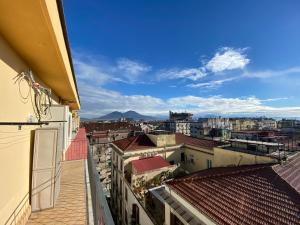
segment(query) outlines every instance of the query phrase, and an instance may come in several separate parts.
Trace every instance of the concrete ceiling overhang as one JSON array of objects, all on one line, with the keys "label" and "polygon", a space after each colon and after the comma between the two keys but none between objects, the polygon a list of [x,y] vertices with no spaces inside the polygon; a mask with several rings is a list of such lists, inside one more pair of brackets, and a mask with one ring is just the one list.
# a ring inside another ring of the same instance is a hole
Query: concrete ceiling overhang
[{"label": "concrete ceiling overhang", "polygon": [[66,33],[64,20],[61,3],[60,1],[52,0],[0,0],[0,33],[27,64],[30,69],[47,85],[51,88],[53,92],[65,102],[73,109],[79,109],[80,105],[75,76],[74,75],[72,61]]}]

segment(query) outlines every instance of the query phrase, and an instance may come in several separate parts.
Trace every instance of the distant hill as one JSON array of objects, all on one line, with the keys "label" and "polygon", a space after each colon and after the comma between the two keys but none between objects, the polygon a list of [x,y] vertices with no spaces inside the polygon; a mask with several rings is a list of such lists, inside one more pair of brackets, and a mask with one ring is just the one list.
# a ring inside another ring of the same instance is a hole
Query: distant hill
[{"label": "distant hill", "polygon": [[80,121],[83,122],[90,121],[92,119],[81,117],[80,116]]},{"label": "distant hill", "polygon": [[116,111],[112,112],[103,116],[94,119],[101,120],[117,120],[123,118],[130,118],[134,120],[156,120],[156,118],[154,117],[143,115],[131,110],[123,113],[118,111]]}]

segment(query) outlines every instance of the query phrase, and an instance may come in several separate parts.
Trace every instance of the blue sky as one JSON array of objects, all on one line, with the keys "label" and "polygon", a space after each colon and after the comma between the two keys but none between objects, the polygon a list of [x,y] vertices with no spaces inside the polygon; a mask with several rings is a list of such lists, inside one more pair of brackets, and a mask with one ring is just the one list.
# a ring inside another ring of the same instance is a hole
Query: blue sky
[{"label": "blue sky", "polygon": [[69,37],[82,106],[81,115],[85,117],[93,117],[105,114],[116,110],[120,111],[135,110],[141,113],[151,115],[167,115],[168,110],[181,111],[189,111],[197,115],[214,114],[227,115],[256,115],[297,117],[300,113],[300,1],[279,0],[241,1],[215,1],[211,0],[193,1],[140,1],[86,1],[64,0],[64,7]]}]

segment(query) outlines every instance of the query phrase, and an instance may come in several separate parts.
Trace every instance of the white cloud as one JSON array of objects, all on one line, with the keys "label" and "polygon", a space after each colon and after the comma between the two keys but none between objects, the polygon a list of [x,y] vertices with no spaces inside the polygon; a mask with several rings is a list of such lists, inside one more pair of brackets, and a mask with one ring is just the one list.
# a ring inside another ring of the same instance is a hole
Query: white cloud
[{"label": "white cloud", "polygon": [[[120,111],[131,110],[135,110],[143,114],[156,115],[167,115],[169,110],[180,111],[186,110],[195,114],[204,113],[233,114],[259,114],[269,116],[295,116],[300,115],[300,107],[273,107],[265,104],[275,101],[283,101],[287,98],[259,99],[255,97],[241,98],[226,98],[219,96],[202,97],[198,96],[182,96],[165,99],[160,98],[149,95],[126,95],[119,92],[106,89],[104,85],[110,82],[124,82],[128,83],[140,80],[142,75],[152,69],[145,66],[140,66],[131,61],[123,60],[123,64],[118,61],[113,63],[109,62],[96,60],[94,56],[83,56],[77,55],[74,59],[74,63],[82,105],[81,116],[94,117],[99,116],[116,110]],[[285,70],[277,71],[251,72],[245,71],[241,76],[221,79],[195,84],[190,84],[189,87],[200,87],[213,88],[241,77],[255,77],[264,78],[274,76],[280,76],[300,72],[299,66]],[[199,68],[176,69],[164,71],[167,79],[184,78],[195,81],[200,79],[205,76],[209,76],[203,67]]]},{"label": "white cloud", "polygon": [[235,80],[239,78],[240,77],[230,77],[232,78],[228,78],[219,80],[213,80],[206,82],[198,83],[194,84],[190,84],[186,85],[187,87],[198,88],[205,88],[210,89],[217,88],[222,85],[223,85],[223,83]]},{"label": "white cloud", "polygon": [[189,79],[195,81],[200,79],[206,76],[206,73],[204,69],[200,67],[201,68],[193,68],[179,69],[175,68],[166,70],[161,70],[158,75],[159,79],[181,79],[179,78]]},{"label": "white cloud", "polygon": [[101,87],[96,87],[89,84],[83,83],[79,83],[79,88],[81,95],[82,108],[81,113],[83,116],[92,117],[96,117],[114,111],[120,111],[135,110],[140,113],[147,114],[156,114],[157,112],[168,113],[165,107],[165,103],[162,99],[146,95],[124,95],[118,92],[109,90]]},{"label": "white cloud", "polygon": [[87,62],[83,60],[75,58],[73,61],[76,72],[76,78],[80,81],[89,81],[102,85],[110,81],[117,80],[117,78],[112,76],[103,70],[100,66],[95,63],[89,62]]},{"label": "white cloud", "polygon": [[244,77],[252,78],[256,78],[267,79],[273,77],[287,76],[288,75],[300,73],[300,67],[292,67],[290,68],[289,68],[281,70],[273,70],[255,71],[243,71],[245,72],[241,75]]},{"label": "white cloud", "polygon": [[287,98],[269,99],[259,99],[255,97],[239,98],[226,98],[219,96],[202,97],[196,96],[185,96],[163,99],[147,95],[125,95],[118,92],[105,89],[100,87],[96,88],[88,84],[83,83],[79,83],[79,87],[81,94],[82,109],[81,113],[83,117],[96,117],[116,110],[121,111],[134,110],[143,114],[150,115],[167,115],[169,110],[178,111],[182,111],[186,110],[195,114],[204,114],[211,113],[223,115],[240,114],[254,115],[256,114],[268,116],[296,116],[300,114],[300,107],[273,107],[265,105],[264,102],[283,100]]},{"label": "white cloud", "polygon": [[74,51],[73,53],[74,57],[73,61],[77,79],[83,81],[88,81],[102,85],[111,82],[136,83],[145,83],[144,75],[151,70],[151,66],[135,61],[125,58],[121,58],[113,62],[109,61],[107,58],[100,56]]},{"label": "white cloud", "polygon": [[[188,79],[194,81],[196,81],[213,74],[218,73],[229,70],[240,69],[244,69],[246,65],[250,62],[245,53],[246,48],[235,48],[223,47],[215,54],[213,58],[212,58],[206,63],[202,62],[202,65],[198,67],[184,68],[181,69],[179,68],[164,69],[158,72],[158,79]],[[210,87],[212,84],[205,83],[207,84],[200,84],[197,86],[206,86]],[[220,81],[215,81],[215,84],[220,84]]]},{"label": "white cloud", "polygon": [[264,100],[255,97],[241,98],[225,98],[218,96],[205,97],[189,96],[184,96],[182,97],[172,98],[167,101],[168,104],[176,109],[185,109],[194,113],[205,113],[230,114],[259,114],[269,116],[297,116],[300,112],[300,107],[275,107],[267,106],[263,104]]},{"label": "white cloud", "polygon": [[151,66],[126,58],[121,58],[117,61],[117,65],[118,69],[122,70],[128,73],[129,74],[134,75],[138,75],[142,73],[148,72],[151,70]]},{"label": "white cloud", "polygon": [[216,53],[214,57],[210,60],[209,60],[205,66],[206,69],[214,73],[216,73],[228,70],[238,69],[242,69],[251,61],[247,57],[245,53],[245,48],[241,49],[241,48],[236,49],[227,47],[223,47],[220,51]]},{"label": "white cloud", "polygon": [[[272,82],[273,80],[269,78],[282,77],[300,74],[300,67],[292,67],[287,69],[279,70],[275,70],[255,71],[244,70],[239,76],[224,78],[226,79],[211,80],[206,82],[196,83],[192,83],[185,86],[189,87],[196,88],[201,88],[210,89],[217,88],[221,86],[225,83],[235,80],[242,79],[257,78],[265,81]],[[214,78],[219,78],[219,76],[215,76]]]}]

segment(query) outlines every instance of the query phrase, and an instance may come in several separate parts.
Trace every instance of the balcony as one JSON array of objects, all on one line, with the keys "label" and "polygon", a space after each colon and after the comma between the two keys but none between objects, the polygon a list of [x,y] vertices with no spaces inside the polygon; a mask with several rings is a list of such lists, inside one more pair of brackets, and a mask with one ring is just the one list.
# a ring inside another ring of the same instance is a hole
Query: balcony
[{"label": "balcony", "polygon": [[88,141],[85,137],[85,130],[81,128],[68,149],[66,157],[66,161],[62,161],[62,166],[60,190],[59,196],[54,208],[47,209],[42,211],[32,213],[26,225],[45,224],[62,224],[66,225],[87,224],[114,224],[100,181],[99,175],[98,175],[93,157],[88,144]]}]

